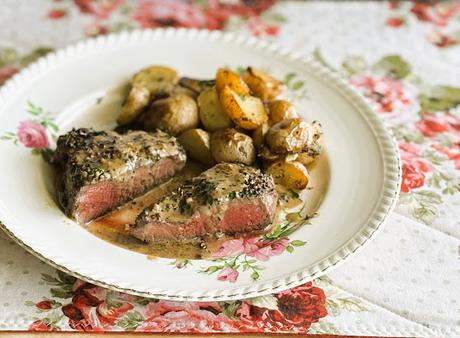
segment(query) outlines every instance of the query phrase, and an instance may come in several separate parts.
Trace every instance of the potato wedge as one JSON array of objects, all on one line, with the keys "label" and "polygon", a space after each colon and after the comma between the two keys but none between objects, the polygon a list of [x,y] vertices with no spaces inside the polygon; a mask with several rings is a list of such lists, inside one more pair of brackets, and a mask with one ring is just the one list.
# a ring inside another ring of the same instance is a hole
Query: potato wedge
[{"label": "potato wedge", "polygon": [[226,68],[219,68],[216,74],[216,88],[219,94],[225,87],[228,87],[239,95],[249,95],[249,87],[238,74]]},{"label": "potato wedge", "polygon": [[197,99],[197,102],[199,109],[200,120],[207,131],[214,131],[232,126],[233,124],[230,118],[223,112],[216,89],[212,87],[201,92]]},{"label": "potato wedge", "polygon": [[308,171],[304,165],[299,162],[295,161],[288,161],[282,160],[273,163],[268,166],[267,172],[273,176],[275,183],[280,184],[288,188],[301,190],[306,188],[308,184],[309,180],[309,175]]},{"label": "potato wedge", "polygon": [[253,67],[248,67],[247,72],[243,75],[243,79],[249,87],[252,93],[256,96],[260,98],[265,101],[270,100],[276,98],[280,94],[281,94],[285,87],[283,83],[265,72],[260,70]]},{"label": "potato wedge", "polygon": [[298,115],[293,104],[286,100],[272,100],[267,103],[268,108],[269,122],[270,125],[273,125],[283,120],[293,118],[297,118]]},{"label": "potato wedge", "polygon": [[130,123],[134,121],[142,112],[148,104],[150,99],[150,94],[149,90],[144,87],[136,86],[132,86],[127,96],[125,101],[122,106],[121,112],[116,122],[120,125],[125,125]]},{"label": "potato wedge", "polygon": [[175,136],[189,129],[196,128],[199,123],[198,109],[195,100],[187,95],[183,94],[177,94],[167,98],[154,101],[150,107],[149,111],[145,114],[144,121],[144,128],[147,130],[153,130],[157,128],[165,131]]},{"label": "potato wedge", "polygon": [[189,154],[191,158],[197,161],[206,165],[211,165],[215,163],[211,153],[210,144],[210,136],[209,132],[199,128],[187,130],[181,134],[178,138],[179,141],[185,149]]},{"label": "potato wedge", "polygon": [[245,134],[239,132],[232,128],[225,129],[220,129],[212,134],[210,142],[212,155],[216,162],[223,162],[242,163],[247,165],[251,165],[255,161],[256,153],[252,138]]},{"label": "potato wedge", "polygon": [[169,67],[159,66],[151,66],[141,70],[135,74],[132,80],[132,86],[138,86],[143,87],[148,89],[151,95],[155,95],[159,93],[166,93],[170,92],[173,88],[177,81],[177,72]]},{"label": "potato wedge", "polygon": [[309,131],[309,126],[306,122],[299,118],[292,119],[286,119],[272,126],[265,136],[265,141],[270,150],[276,153],[294,153],[301,152],[308,141]]},{"label": "potato wedge", "polygon": [[239,95],[229,87],[225,86],[219,93],[219,97],[223,111],[236,124],[243,129],[252,130],[266,122],[267,122],[268,118],[264,105],[260,99],[252,96]]}]

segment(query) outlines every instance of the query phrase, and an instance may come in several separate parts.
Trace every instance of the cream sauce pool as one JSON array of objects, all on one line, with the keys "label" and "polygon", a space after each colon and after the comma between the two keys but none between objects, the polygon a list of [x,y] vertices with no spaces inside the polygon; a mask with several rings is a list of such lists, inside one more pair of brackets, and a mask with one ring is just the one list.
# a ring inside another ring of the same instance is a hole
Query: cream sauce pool
[{"label": "cream sauce pool", "polygon": [[[87,230],[102,239],[118,246],[146,255],[150,260],[158,257],[192,259],[207,258],[220,247],[221,243],[232,238],[228,237],[217,239],[196,240],[189,242],[164,242],[160,244],[142,242],[128,234],[128,224],[133,224],[136,218],[144,208],[156,202],[168,192],[176,188],[187,179],[196,176],[206,169],[197,164],[188,162],[185,168],[173,178],[161,185],[151,190],[146,194],[123,206],[109,214],[91,222],[86,225]],[[329,162],[325,152],[309,167],[310,179],[308,188],[301,192],[297,193],[280,186],[276,187],[279,193],[279,200],[273,224],[287,220],[292,222],[301,221],[298,210],[302,210],[303,215],[313,215],[319,207],[327,189],[329,178]]]}]

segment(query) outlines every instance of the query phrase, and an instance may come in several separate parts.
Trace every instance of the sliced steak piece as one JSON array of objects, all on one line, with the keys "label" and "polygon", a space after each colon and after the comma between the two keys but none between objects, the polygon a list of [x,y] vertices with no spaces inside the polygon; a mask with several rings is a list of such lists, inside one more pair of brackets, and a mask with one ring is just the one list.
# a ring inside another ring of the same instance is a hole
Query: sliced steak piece
[{"label": "sliced steak piece", "polygon": [[239,164],[221,163],[204,172],[200,175],[190,180],[154,205],[147,208],[140,214],[131,230],[132,235],[146,242],[165,241],[182,241],[207,237],[219,237],[223,235],[238,235],[259,232],[266,228],[273,221],[278,197],[272,177],[263,173],[257,169]]},{"label": "sliced steak piece", "polygon": [[174,137],[160,131],[149,133],[142,131],[132,131],[122,135],[112,131],[97,131],[83,128],[73,130],[66,134],[59,137],[53,161],[57,169],[59,177],[59,199],[66,213],[81,223],[85,223],[102,215],[128,201],[142,194],[154,186],[168,179],[184,166],[186,159],[185,151]]}]

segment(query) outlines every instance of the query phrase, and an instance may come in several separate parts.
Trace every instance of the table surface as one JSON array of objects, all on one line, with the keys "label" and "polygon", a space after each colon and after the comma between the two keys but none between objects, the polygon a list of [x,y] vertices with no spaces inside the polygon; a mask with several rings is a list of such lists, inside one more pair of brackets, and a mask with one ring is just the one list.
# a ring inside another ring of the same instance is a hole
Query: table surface
[{"label": "table surface", "polygon": [[32,61],[49,51],[91,36],[128,29],[170,26],[229,30],[270,40],[316,59],[343,76],[371,102],[398,140],[403,164],[403,179],[401,195],[396,208],[382,231],[367,248],[331,273],[305,286],[274,296],[278,309],[268,309],[247,300],[225,304],[183,303],[150,300],[121,294],[90,285],[59,272],[39,261],[7,239],[0,237],[0,330],[71,330],[210,333],[225,332],[278,332],[324,334],[393,336],[460,336],[460,174],[460,2],[445,2],[434,5],[408,2],[248,1],[237,1],[96,0],[3,0],[0,5],[0,84]]}]

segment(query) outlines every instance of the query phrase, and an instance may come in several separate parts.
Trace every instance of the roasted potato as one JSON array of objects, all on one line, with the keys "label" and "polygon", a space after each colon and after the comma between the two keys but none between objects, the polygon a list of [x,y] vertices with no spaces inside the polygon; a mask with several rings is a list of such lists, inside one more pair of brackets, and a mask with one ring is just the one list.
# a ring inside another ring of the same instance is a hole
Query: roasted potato
[{"label": "roasted potato", "polygon": [[276,153],[296,153],[302,151],[307,142],[309,133],[308,132],[309,125],[300,118],[295,118],[293,119],[286,119],[272,126],[268,131],[264,140],[272,152]]},{"label": "roasted potato", "polygon": [[211,153],[210,144],[210,136],[209,132],[199,128],[195,129],[191,129],[187,130],[181,134],[178,138],[179,141],[189,154],[191,158],[206,165],[210,165],[214,164],[214,160]]},{"label": "roasted potato", "polygon": [[219,94],[225,87],[229,87],[232,90],[238,95],[245,95],[243,96],[249,95],[249,88],[248,86],[237,73],[225,68],[219,68],[216,74],[216,88]]},{"label": "roasted potato", "polygon": [[304,165],[299,162],[295,161],[280,160],[273,163],[268,166],[267,172],[273,176],[275,183],[280,184],[288,188],[301,190],[306,188],[308,184],[309,180],[309,176],[308,171]]},{"label": "roasted potato", "polygon": [[253,141],[256,148],[257,149],[261,147],[264,144],[265,136],[269,129],[270,128],[268,124],[266,122],[255,129],[252,134]]},{"label": "roasted potato", "polygon": [[148,89],[151,95],[155,95],[159,93],[169,93],[174,87],[177,81],[177,75],[176,71],[168,67],[160,66],[151,66],[141,70],[135,74],[132,80],[132,86],[139,86]]},{"label": "roasted potato", "polygon": [[249,87],[252,93],[256,96],[260,98],[265,101],[273,99],[277,97],[284,90],[284,86],[282,82],[276,79],[270,75],[258,69],[252,67],[248,67],[247,70],[243,76],[243,79]]},{"label": "roasted potato", "polygon": [[144,87],[136,86],[132,86],[124,103],[123,103],[121,112],[116,122],[120,125],[124,125],[128,124],[132,122],[141,114],[144,109],[148,106],[150,98],[150,93],[148,89]]},{"label": "roasted potato", "polygon": [[197,94],[198,94],[207,89],[215,86],[215,80],[202,80],[191,78],[183,77],[179,79],[179,85],[186,88],[191,90]]},{"label": "roasted potato", "polygon": [[252,164],[255,161],[256,153],[252,138],[245,134],[239,132],[232,128],[228,128],[226,129],[222,129],[217,131],[212,134],[210,142],[212,155],[216,162],[225,162],[240,163],[248,165]]},{"label": "roasted potato", "polygon": [[268,118],[264,105],[260,99],[249,95],[241,95],[226,86],[219,93],[219,97],[222,108],[226,115],[230,117],[233,122],[243,129],[252,130],[266,122],[267,122]]},{"label": "roasted potato", "polygon": [[145,115],[144,120],[144,126],[146,130],[153,130],[158,128],[167,132],[173,135],[177,135],[189,129],[196,128],[199,123],[198,109],[195,100],[187,95],[183,94],[178,94],[167,98],[154,101]]},{"label": "roasted potato", "polygon": [[212,87],[201,92],[197,99],[197,102],[199,110],[200,119],[202,123],[206,130],[213,131],[224,128],[231,127],[233,124],[230,118],[223,112],[216,89]]},{"label": "roasted potato", "polygon": [[272,100],[267,103],[269,119],[269,125],[273,125],[283,120],[293,118],[297,118],[298,116],[295,109],[294,105],[290,102],[286,100]]},{"label": "roasted potato", "polygon": [[322,129],[320,123],[316,121],[312,122],[314,123],[308,125],[308,134],[307,141],[303,149],[299,154],[298,161],[306,165],[312,163],[318,156],[322,150],[322,144],[321,140],[322,136]]}]

